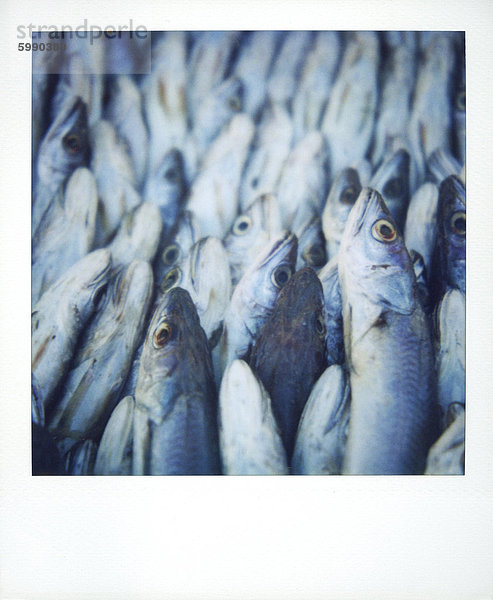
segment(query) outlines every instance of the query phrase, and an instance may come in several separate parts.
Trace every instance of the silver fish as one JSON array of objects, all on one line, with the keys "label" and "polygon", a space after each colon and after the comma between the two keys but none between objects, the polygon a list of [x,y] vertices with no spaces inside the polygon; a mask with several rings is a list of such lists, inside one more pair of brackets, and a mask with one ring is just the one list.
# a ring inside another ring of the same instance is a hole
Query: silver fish
[{"label": "silver fish", "polygon": [[322,225],[324,236],[326,240],[327,256],[329,260],[337,255],[347,219],[351,210],[357,199],[362,189],[358,173],[355,169],[349,168],[340,172],[334,180],[324,207],[322,214]]},{"label": "silver fish", "polygon": [[276,196],[271,194],[265,194],[256,199],[247,211],[236,218],[230,231],[224,240],[224,246],[228,253],[231,272],[232,284],[236,285],[246,270],[262,249],[282,232],[280,212]]},{"label": "silver fish", "polygon": [[344,341],[342,311],[342,301],[339,281],[337,257],[333,257],[317,274],[321,282],[324,296],[326,337],[325,339],[326,351],[326,357],[328,365],[344,363]]},{"label": "silver fish", "polygon": [[66,452],[79,440],[87,438],[98,440],[116,403],[130,367],[132,358],[144,321],[151,298],[152,288],[152,272],[147,262],[135,260],[126,270],[118,275],[109,288],[96,318],[86,331],[78,352],[74,359],[72,368],[64,384],[62,392],[48,419],[48,428],[60,438],[59,447]]},{"label": "silver fish", "polygon": [[331,91],[334,79],[339,62],[339,57],[342,47],[339,33],[334,31],[321,31],[316,33],[312,48],[307,55],[293,102],[293,114],[294,138],[297,142],[308,132],[319,129],[321,122]]},{"label": "silver fish", "polygon": [[338,75],[334,84],[322,122],[321,129],[327,140],[329,148],[331,171],[336,173],[364,157],[369,147],[374,126],[377,97],[377,75],[379,63],[379,51],[378,38],[374,32],[356,32],[349,41],[345,49]]},{"label": "silver fish", "polygon": [[139,89],[130,76],[120,74],[112,83],[110,100],[107,109],[107,118],[114,126],[120,138],[126,143],[135,175],[137,188],[140,188],[143,184],[147,168],[147,157],[149,144],[147,127],[144,121],[142,96]]},{"label": "silver fish", "polygon": [[296,267],[297,271],[305,266],[311,267],[316,270],[325,265],[327,261],[326,252],[326,244],[322,229],[320,217],[315,216],[306,221],[304,225],[299,229],[298,238],[298,253]]},{"label": "silver fish", "polygon": [[133,474],[169,475],[186,474],[218,474],[220,470],[217,424],[217,404],[210,352],[206,336],[200,325],[197,313],[189,294],[179,287],[169,291],[162,299],[150,323],[143,351],[136,392],[133,437]]},{"label": "silver fish", "polygon": [[231,280],[227,253],[219,239],[212,237],[201,238],[192,248],[189,255],[182,260],[179,265],[169,271],[160,284],[160,293],[164,294],[174,287],[184,288],[190,295],[198,313],[201,325],[209,340],[213,340],[220,330],[226,309],[231,296]]},{"label": "silver fish", "polygon": [[449,406],[455,403],[465,405],[466,400],[465,393],[465,364],[466,356],[465,323],[465,295],[457,289],[450,289],[445,294],[437,308],[438,339],[436,356],[438,380],[438,401],[441,409],[442,423],[443,427]]},{"label": "silver fish", "polygon": [[31,354],[31,364],[33,384],[33,392],[38,404],[42,405],[44,409],[49,406],[52,394],[63,376],[74,353],[79,335],[92,314],[107,282],[111,263],[110,253],[106,250],[97,250],[86,256],[73,266],[54,284],[46,291],[34,307],[32,313]]},{"label": "silver fish", "polygon": [[200,222],[203,235],[224,238],[231,227],[238,212],[238,195],[241,175],[254,133],[254,125],[250,117],[243,113],[235,116],[213,142],[204,158],[202,169],[194,181],[188,201],[187,208],[192,211]]},{"label": "silver fish", "polygon": [[242,81],[244,86],[243,103],[243,110],[256,120],[264,103],[267,91],[267,80],[282,33],[277,31],[253,31],[242,43],[234,70],[234,75]]},{"label": "silver fish", "polygon": [[438,200],[438,189],[436,185],[432,183],[425,183],[414,193],[409,204],[406,220],[404,235],[405,242],[408,249],[413,249],[420,253],[425,263],[427,273],[431,273],[431,266],[435,243],[437,226],[436,224]]},{"label": "silver fish", "polygon": [[249,267],[236,286],[224,316],[224,326],[219,348],[220,359],[220,367],[216,367],[216,373],[222,373],[228,364],[237,358],[243,358],[247,356],[259,332],[272,312],[280,289],[287,283],[295,270],[297,246],[297,240],[293,233],[286,232],[269,244]]},{"label": "silver fish", "polygon": [[220,445],[224,474],[231,475],[279,475],[288,474],[287,459],[276,422],[272,412],[270,397],[252,372],[248,364],[241,360],[235,360],[227,367],[222,380],[219,397],[219,425]]},{"label": "silver fish", "polygon": [[350,397],[349,386],[342,367],[334,365],[324,371],[313,388],[303,411],[298,428],[292,462],[292,474],[309,475],[331,475],[340,474],[346,441],[349,418]]},{"label": "silver fish", "polygon": [[69,268],[88,253],[92,248],[96,226],[96,218],[98,203],[96,183],[90,171],[85,168],[79,168],[70,176],[62,198],[62,190],[57,194],[43,218],[33,239],[31,293],[31,301],[33,306],[41,295]]},{"label": "silver fish", "polygon": [[427,460],[425,475],[464,475],[465,467],[465,414],[463,410],[462,412],[448,428],[444,432],[431,448]]},{"label": "silver fish", "polygon": [[98,449],[95,462],[94,471],[94,475],[130,475],[132,471],[133,422],[133,418],[135,407],[135,402],[133,396],[125,396],[117,405],[113,411],[102,436]]},{"label": "silver fish", "polygon": [[138,206],[141,202],[141,196],[137,193],[135,176],[130,158],[122,141],[118,139],[115,128],[108,121],[99,121],[91,130],[91,145],[93,152],[91,160],[91,169],[96,180],[99,200],[96,240],[97,245],[104,245],[109,241],[117,229],[124,215]]},{"label": "silver fish", "polygon": [[431,337],[425,316],[417,296],[413,266],[398,230],[380,195],[370,188],[364,188],[350,214],[341,244],[338,261],[342,300],[346,358],[350,373],[351,399],[350,423],[343,468],[344,474],[416,474],[424,471],[427,452],[436,435],[435,385]]},{"label": "silver fish", "polygon": [[283,165],[290,151],[293,134],[293,128],[292,121],[286,109],[280,104],[270,104],[265,107],[253,141],[251,152],[242,177],[240,188],[240,207],[242,212],[246,211],[259,195],[275,192],[281,173]]},{"label": "silver fish", "polygon": [[78,97],[69,101],[59,113],[56,119],[51,125],[41,143],[38,155],[33,193],[32,224],[33,237],[45,212],[65,179],[77,168],[83,166],[88,166],[90,155],[90,150],[88,130],[87,109],[83,101]]}]

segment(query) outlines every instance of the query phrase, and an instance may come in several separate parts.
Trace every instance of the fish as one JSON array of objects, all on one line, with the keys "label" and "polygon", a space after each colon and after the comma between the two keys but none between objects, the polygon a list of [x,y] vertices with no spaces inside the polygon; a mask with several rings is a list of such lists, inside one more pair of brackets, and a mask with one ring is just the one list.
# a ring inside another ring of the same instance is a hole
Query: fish
[{"label": "fish", "polygon": [[73,172],[68,181],[65,190],[61,190],[56,196],[43,218],[33,240],[32,255],[31,302],[33,306],[43,293],[66,271],[79,260],[88,254],[92,248],[96,229],[96,219],[98,204],[96,183],[90,171],[84,167],[80,167]]},{"label": "fish", "polygon": [[141,204],[142,200],[136,189],[136,182],[132,164],[124,144],[118,137],[115,129],[112,124],[107,121],[100,121],[94,125],[91,131],[91,140],[92,154],[90,168],[95,178],[97,186],[99,203],[95,244],[102,246],[111,240],[119,225],[123,216]]},{"label": "fish", "polygon": [[251,151],[242,176],[240,185],[239,198],[241,212],[245,212],[259,195],[274,193],[277,189],[277,185],[280,177],[283,165],[286,160],[290,150],[293,137],[293,124],[287,109],[281,104],[268,103],[263,110],[253,139]]},{"label": "fish", "polygon": [[332,365],[326,369],[314,385],[302,414],[298,428],[292,462],[292,473],[299,475],[336,475],[341,473],[349,420],[350,394],[349,385],[343,367],[336,365]]},{"label": "fish", "polygon": [[185,158],[187,177],[191,182],[195,177],[205,154],[209,146],[232,117],[242,111],[243,99],[243,85],[240,79],[234,77],[230,77],[211,90],[198,107],[197,113],[192,116],[193,124],[185,142]]},{"label": "fish", "polygon": [[201,231],[204,236],[214,236],[220,239],[224,238],[231,227],[238,212],[238,195],[241,176],[253,136],[255,127],[250,117],[244,113],[240,113],[231,119],[211,145],[204,159],[202,169],[193,183],[186,207],[197,217],[201,224]]},{"label": "fish", "polygon": [[310,267],[316,270],[324,266],[327,262],[326,249],[326,244],[322,229],[321,220],[320,216],[314,216],[306,221],[304,225],[299,229],[298,240],[298,254],[296,268],[298,270],[305,266]]},{"label": "fish", "polygon": [[34,179],[32,215],[32,236],[34,236],[43,216],[62,184],[73,171],[79,167],[88,167],[91,154],[89,138],[87,108],[84,102],[78,97],[67,102],[47,131],[40,145],[36,165],[36,171]]},{"label": "fish", "polygon": [[58,443],[64,454],[78,441],[85,439],[98,441],[117,401],[126,378],[151,299],[152,287],[152,272],[149,264],[144,261],[134,261],[125,269],[116,274],[104,297],[96,318],[86,330],[59,396],[48,417],[48,428],[60,439]]},{"label": "fish", "polygon": [[389,211],[401,232],[403,232],[405,223],[407,210],[410,199],[410,155],[405,149],[399,149],[385,160],[373,176],[368,187],[376,190],[381,194]]},{"label": "fish", "polygon": [[224,474],[231,475],[288,475],[287,459],[275,419],[272,413],[271,401],[265,389],[252,372],[247,363],[241,360],[234,360],[227,368],[222,379],[219,397],[219,434],[221,455]]},{"label": "fish", "polygon": [[131,396],[125,396],[117,405],[113,411],[109,420],[105,428],[98,447],[94,468],[94,475],[131,475],[132,471],[133,427],[133,418],[135,407],[135,399]]},{"label": "fish", "polygon": [[243,109],[254,121],[258,120],[262,108],[264,104],[267,92],[267,82],[270,71],[275,58],[275,54],[283,34],[277,31],[253,31],[244,39],[238,52],[238,56],[233,69],[233,75],[241,80],[243,87]]},{"label": "fish", "polygon": [[224,239],[223,243],[228,255],[231,273],[232,285],[235,286],[241,278],[246,270],[256,258],[263,248],[281,234],[282,230],[280,212],[277,197],[272,194],[263,194],[257,198],[247,211],[236,218],[230,231]]},{"label": "fish", "polygon": [[299,420],[313,385],[325,369],[325,332],[324,305],[322,286],[314,271],[310,267],[305,267],[294,274],[280,291],[272,313],[262,328],[253,347],[249,361],[249,365],[261,381],[271,398],[273,412],[279,427],[289,462],[292,457]]},{"label": "fish", "polygon": [[325,309],[325,324],[326,334],[325,338],[326,354],[327,365],[337,364],[340,365],[344,364],[344,339],[342,309],[342,300],[339,281],[337,257],[333,257],[318,273],[318,276],[322,285]]},{"label": "fish", "polygon": [[160,284],[160,295],[165,294],[175,287],[180,287],[188,292],[193,301],[199,316],[201,326],[207,335],[212,347],[217,343],[220,333],[225,312],[231,296],[231,279],[227,254],[219,239],[212,237],[206,237],[199,240],[192,248],[188,257],[184,258],[179,265],[169,271]]},{"label": "fish", "polygon": [[185,32],[173,31],[167,31],[161,39],[153,46],[151,55],[152,67],[151,73],[146,75],[140,86],[143,100],[144,119],[149,133],[148,159],[147,166],[149,174],[154,172],[162,162],[167,152],[174,148],[183,151],[187,131],[187,125],[188,113],[186,103],[187,70],[186,65],[187,56],[186,37]]},{"label": "fish", "polygon": [[66,371],[77,346],[79,335],[87,324],[97,306],[108,280],[111,266],[111,257],[109,251],[101,249],[89,254],[74,265],[66,272],[44,293],[33,308],[31,318],[31,361],[33,393],[37,403],[47,410],[52,402],[52,395]]},{"label": "fish", "polygon": [[439,194],[437,214],[437,230],[435,252],[432,262],[432,277],[434,284],[432,295],[437,299],[441,298],[448,288],[458,289],[465,295],[466,279],[466,270],[465,266],[466,254],[466,210],[465,185],[457,176],[450,176],[441,183],[439,190]]},{"label": "fish", "polygon": [[297,247],[297,239],[295,235],[289,232],[284,232],[264,248],[254,261],[248,268],[234,289],[231,299],[224,316],[224,326],[219,344],[220,368],[216,367],[216,372],[222,374],[228,364],[237,358],[243,359],[247,357],[260,331],[272,313],[279,292],[289,280],[295,271]]},{"label": "fish", "polygon": [[311,131],[319,129],[321,122],[331,91],[339,63],[342,45],[339,33],[334,31],[320,31],[315,34],[312,48],[307,54],[296,91],[294,95],[292,111],[293,116],[294,140],[298,141]]},{"label": "fish", "polygon": [[118,75],[113,81],[110,90],[110,98],[106,111],[107,120],[112,123],[119,137],[126,145],[128,149],[128,154],[131,160],[136,182],[136,188],[141,189],[147,173],[147,165],[149,141],[149,135],[143,113],[143,100],[140,89],[129,75]]},{"label": "fish", "polygon": [[143,194],[144,201],[158,206],[163,226],[163,234],[167,237],[178,219],[185,202],[185,198],[187,187],[185,176],[183,158],[181,152],[174,148],[167,152],[158,168],[154,172],[150,173],[146,181]]},{"label": "fish", "polygon": [[327,258],[330,260],[338,254],[340,244],[348,216],[360,193],[362,188],[358,173],[355,169],[349,168],[341,171],[334,179],[322,212],[322,228],[326,243]]},{"label": "fish", "polygon": [[465,375],[466,350],[465,329],[465,295],[457,289],[449,289],[444,295],[436,309],[436,358],[438,385],[438,401],[441,412],[441,422],[443,430],[449,408],[453,404],[465,406],[466,401],[465,388],[466,384]]},{"label": "fish", "polygon": [[349,216],[341,243],[338,259],[342,303],[346,361],[350,375],[351,398],[350,423],[343,465],[343,474],[418,474],[424,472],[427,451],[437,436],[436,382],[433,364],[433,351],[430,331],[417,294],[415,277],[412,263],[402,237],[380,194],[370,188],[363,188]]},{"label": "fish", "polygon": [[412,196],[408,208],[404,232],[404,237],[406,245],[409,249],[417,251],[423,258],[427,273],[431,273],[431,267],[435,244],[437,228],[438,187],[430,181],[420,186]]},{"label": "fish", "polygon": [[294,96],[302,68],[307,54],[310,49],[313,42],[313,32],[305,31],[290,31],[285,33],[279,52],[275,58],[269,78],[267,82],[267,95],[272,102],[284,104],[291,112],[291,103]]},{"label": "fish", "polygon": [[112,241],[107,247],[111,254],[113,261],[113,268],[126,267],[136,260],[152,262],[156,254],[160,240],[162,228],[162,223],[159,208],[154,204],[144,202],[124,217]]},{"label": "fish", "polygon": [[205,333],[200,324],[196,309],[187,291],[173,287],[162,299],[152,318],[146,337],[136,389],[133,435],[133,449],[132,474],[137,475],[180,475],[219,474],[221,470],[217,423],[217,400],[210,351]]},{"label": "fish", "polygon": [[326,149],[324,138],[320,132],[314,131],[309,133],[299,142],[293,148],[287,158],[281,173],[277,190],[277,195],[281,213],[282,223],[285,228],[290,229],[299,236],[301,229],[307,220],[321,213],[327,192],[328,168]]},{"label": "fish", "polygon": [[346,45],[339,70],[329,98],[320,129],[326,138],[329,149],[329,158],[332,172],[337,173],[343,169],[352,166],[355,161],[364,158],[369,148],[374,128],[378,89],[377,77],[380,58],[378,38],[375,32],[361,31],[352,33]]},{"label": "fish", "polygon": [[462,409],[461,413],[445,431],[430,449],[427,459],[425,475],[464,475],[465,471],[465,414]]}]

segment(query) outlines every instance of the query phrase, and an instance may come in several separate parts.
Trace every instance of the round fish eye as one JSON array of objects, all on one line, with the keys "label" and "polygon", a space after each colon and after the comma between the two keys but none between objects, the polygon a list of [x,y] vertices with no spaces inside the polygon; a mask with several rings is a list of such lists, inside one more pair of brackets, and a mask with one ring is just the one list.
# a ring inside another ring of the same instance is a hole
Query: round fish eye
[{"label": "round fish eye", "polygon": [[354,186],[347,186],[342,192],[340,197],[340,201],[345,204],[352,205],[356,202],[359,194],[358,189]]},{"label": "round fish eye", "polygon": [[80,150],[81,144],[80,137],[76,134],[67,134],[63,139],[63,143],[66,150],[71,154],[76,155]]},{"label": "round fish eye", "polygon": [[404,188],[403,184],[400,178],[396,178],[389,180],[386,184],[383,189],[383,195],[391,198],[395,198],[399,197],[403,194]]},{"label": "round fish eye", "polygon": [[288,282],[291,277],[292,273],[292,268],[288,265],[279,265],[274,271],[271,278],[273,283],[277,288],[281,288]]},{"label": "round fish eye", "polygon": [[168,272],[163,279],[160,286],[162,292],[166,292],[179,282],[181,278],[181,271],[177,266]]},{"label": "round fish eye", "polygon": [[170,167],[165,171],[164,175],[165,179],[172,183],[174,183],[178,182],[179,178],[179,176],[178,169],[174,168],[175,167]]},{"label": "round fish eye", "polygon": [[459,92],[456,98],[456,107],[461,111],[465,111],[466,107],[466,93],[464,90]]},{"label": "round fish eye", "polygon": [[324,265],[326,261],[326,256],[325,247],[319,244],[314,244],[308,248],[303,252],[302,257],[305,261],[306,265],[312,267],[319,267]]},{"label": "round fish eye", "polygon": [[241,102],[240,98],[236,95],[229,98],[228,103],[229,108],[233,110],[234,111],[240,111],[242,106],[241,107]]},{"label": "round fish eye", "polygon": [[320,337],[325,337],[325,332],[326,334],[325,328],[325,324],[323,318],[319,316],[317,316],[315,323],[315,327],[317,332]]},{"label": "round fish eye", "polygon": [[380,219],[372,226],[372,234],[374,238],[378,241],[389,243],[395,240],[397,236],[397,232],[395,226],[389,221],[385,219]]},{"label": "round fish eye", "polygon": [[180,251],[177,245],[173,244],[167,247],[166,247],[162,254],[162,262],[166,265],[172,265],[179,259]]},{"label": "round fish eye", "polygon": [[250,229],[252,224],[251,218],[245,215],[241,215],[243,216],[238,217],[235,222],[233,226],[233,233],[236,235],[243,235],[247,233]]},{"label": "round fish eye", "polygon": [[166,322],[161,322],[158,326],[154,332],[153,337],[153,344],[154,348],[159,349],[163,347],[170,339],[173,331],[171,325]]},{"label": "round fish eye", "polygon": [[465,237],[466,231],[466,214],[462,211],[458,211],[453,214],[451,218],[451,227],[453,232]]}]

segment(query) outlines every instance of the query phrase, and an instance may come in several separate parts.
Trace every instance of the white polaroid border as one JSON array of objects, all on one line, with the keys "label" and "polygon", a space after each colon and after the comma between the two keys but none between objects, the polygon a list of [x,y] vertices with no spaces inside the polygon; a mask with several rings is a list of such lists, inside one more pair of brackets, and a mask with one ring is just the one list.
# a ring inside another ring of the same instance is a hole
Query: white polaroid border
[{"label": "white polaroid border", "polygon": [[[0,428],[0,597],[8,599],[102,598],[299,599],[400,598],[480,599],[493,598],[493,402],[491,391],[493,322],[492,295],[493,156],[492,111],[493,4],[486,0],[437,2],[401,0],[291,1],[287,0],[135,2],[125,1],[43,1],[6,0],[2,4],[3,19],[0,52],[2,71],[0,150],[0,283],[1,405]],[[467,53],[467,157],[468,244],[467,257],[467,429],[466,473],[464,477],[146,477],[31,477],[30,406],[30,247],[29,232],[31,197],[30,114],[30,53],[18,51],[17,26],[30,24],[81,24],[85,19],[100,26],[125,24],[130,18],[150,29],[353,29],[466,30]]]}]

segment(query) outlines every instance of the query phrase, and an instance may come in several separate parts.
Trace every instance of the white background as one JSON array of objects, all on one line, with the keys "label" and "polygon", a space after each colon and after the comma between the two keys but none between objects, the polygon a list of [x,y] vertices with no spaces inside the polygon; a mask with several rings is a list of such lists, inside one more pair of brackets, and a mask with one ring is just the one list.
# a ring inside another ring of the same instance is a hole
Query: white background
[{"label": "white background", "polygon": [[[410,598],[493,599],[493,493],[492,294],[493,165],[492,109],[493,3],[486,1],[411,2],[399,1],[294,2],[266,0],[245,2],[207,1],[156,2],[44,1],[3,0],[1,33],[0,222],[0,407],[0,597],[12,599],[118,598],[283,599]],[[465,29],[467,42],[468,231],[467,364],[467,452],[466,477],[188,478],[48,478],[31,476],[30,449],[30,91],[30,53],[17,51],[17,25],[81,24],[124,25],[131,19],[152,29]]]}]

